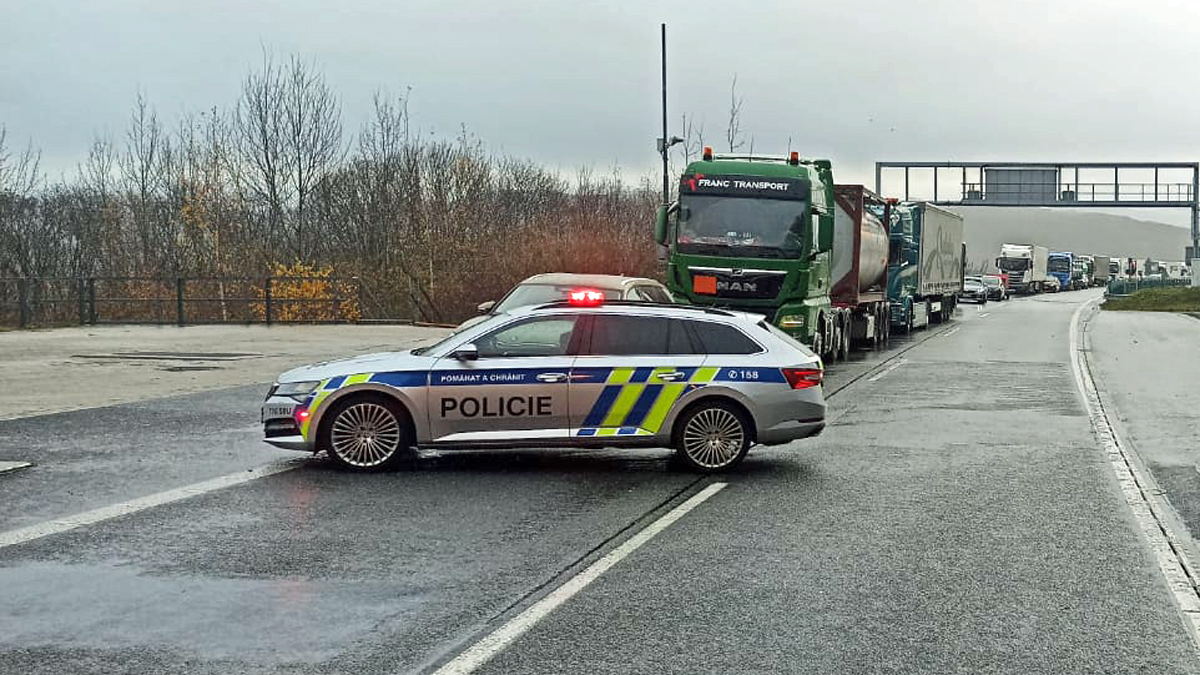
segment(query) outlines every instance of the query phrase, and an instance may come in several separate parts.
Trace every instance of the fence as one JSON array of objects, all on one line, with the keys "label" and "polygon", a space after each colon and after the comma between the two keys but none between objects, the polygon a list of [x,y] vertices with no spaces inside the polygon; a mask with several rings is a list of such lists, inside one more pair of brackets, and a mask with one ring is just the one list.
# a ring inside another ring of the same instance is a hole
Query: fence
[{"label": "fence", "polygon": [[1109,282],[1105,293],[1108,297],[1129,295],[1139,290],[1153,288],[1190,286],[1190,278],[1128,278],[1126,279],[1114,279]]},{"label": "fence", "polygon": [[185,277],[170,279],[138,277],[52,278],[0,278],[0,326],[19,328],[76,324],[125,323],[173,324],[238,323],[334,323],[357,322],[363,319],[363,286],[357,278],[305,277],[287,277],[245,278]]}]

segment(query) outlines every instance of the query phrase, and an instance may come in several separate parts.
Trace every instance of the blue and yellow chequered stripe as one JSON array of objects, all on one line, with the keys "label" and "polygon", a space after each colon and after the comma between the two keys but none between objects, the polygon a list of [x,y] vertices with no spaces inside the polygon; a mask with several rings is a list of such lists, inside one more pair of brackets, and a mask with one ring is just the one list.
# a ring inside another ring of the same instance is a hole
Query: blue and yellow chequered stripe
[{"label": "blue and yellow chequered stripe", "polygon": [[[576,434],[580,436],[605,436],[652,435],[658,432],[675,402],[687,391],[711,383],[721,369],[714,367],[676,367],[644,368],[613,368],[606,380],[604,388]],[[658,384],[657,374],[679,372],[685,375],[680,381]]]},{"label": "blue and yellow chequered stripe", "polygon": [[[339,376],[322,381],[318,387],[310,394],[309,399],[305,407],[310,413],[316,411],[325,399],[341,387],[367,382],[372,376],[371,372],[345,376]],[[307,439],[312,440],[309,434],[312,418],[311,414],[301,421],[300,432]]]}]

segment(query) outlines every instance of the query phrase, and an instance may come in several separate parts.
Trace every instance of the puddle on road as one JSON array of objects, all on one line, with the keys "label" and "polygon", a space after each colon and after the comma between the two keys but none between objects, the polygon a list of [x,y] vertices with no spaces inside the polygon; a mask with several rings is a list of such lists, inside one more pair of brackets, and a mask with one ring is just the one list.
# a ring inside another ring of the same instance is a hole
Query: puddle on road
[{"label": "puddle on road", "polygon": [[152,575],[124,562],[114,561],[108,564],[66,564],[54,562],[32,562],[0,567],[0,588],[4,588],[4,630],[0,635],[0,646],[6,649],[45,646],[117,650],[131,648],[172,648],[211,659],[234,658],[238,659],[317,663],[335,657],[349,645],[375,632],[412,622],[425,596],[404,593],[403,584],[380,581],[335,581],[298,578],[259,579]]}]

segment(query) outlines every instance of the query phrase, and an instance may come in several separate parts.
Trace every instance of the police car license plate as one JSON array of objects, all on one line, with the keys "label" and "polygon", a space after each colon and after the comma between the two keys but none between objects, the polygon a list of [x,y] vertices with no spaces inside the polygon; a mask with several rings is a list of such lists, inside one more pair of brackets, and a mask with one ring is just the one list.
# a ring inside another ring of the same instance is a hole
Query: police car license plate
[{"label": "police car license plate", "polygon": [[287,417],[291,417],[295,409],[295,406],[283,405],[269,405],[262,408],[262,421],[269,419]]}]

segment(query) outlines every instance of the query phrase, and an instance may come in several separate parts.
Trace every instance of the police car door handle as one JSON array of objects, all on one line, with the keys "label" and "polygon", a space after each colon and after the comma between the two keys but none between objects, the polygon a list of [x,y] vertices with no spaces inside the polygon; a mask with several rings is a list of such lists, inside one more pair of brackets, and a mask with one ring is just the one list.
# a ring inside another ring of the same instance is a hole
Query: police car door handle
[{"label": "police car door handle", "polygon": [[567,381],[569,379],[567,374],[563,373],[541,373],[536,376],[536,379],[541,382],[550,383],[559,383]]},{"label": "police car door handle", "polygon": [[678,381],[685,378],[685,373],[677,371],[671,372],[664,372],[656,374],[656,378],[665,381]]}]

